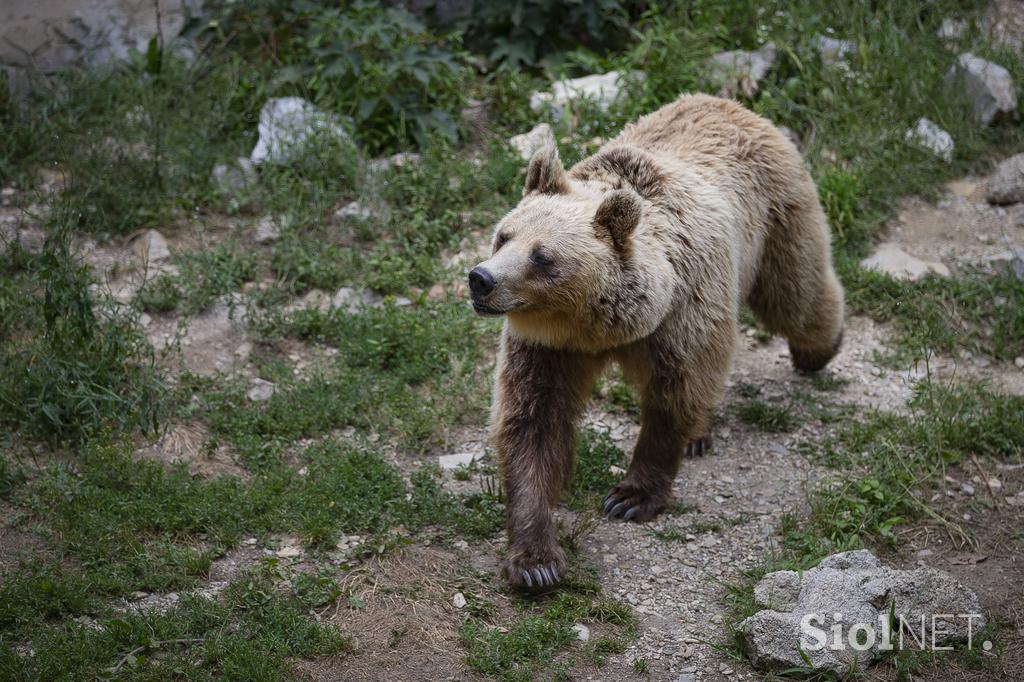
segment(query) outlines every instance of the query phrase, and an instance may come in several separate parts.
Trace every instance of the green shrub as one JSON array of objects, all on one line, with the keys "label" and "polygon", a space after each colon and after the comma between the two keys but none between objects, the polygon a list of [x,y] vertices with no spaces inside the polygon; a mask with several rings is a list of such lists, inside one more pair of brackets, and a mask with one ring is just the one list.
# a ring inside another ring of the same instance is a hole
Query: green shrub
[{"label": "green shrub", "polygon": [[152,349],[138,331],[134,313],[116,307],[109,300],[93,298],[91,271],[72,255],[66,222],[53,227],[41,253],[20,264],[28,270],[14,273],[10,255],[0,261],[0,271],[17,278],[17,285],[0,288],[0,310],[4,310],[3,341],[0,359],[0,426],[54,444],[81,441],[85,436],[108,426],[156,429],[164,385],[153,367]]}]

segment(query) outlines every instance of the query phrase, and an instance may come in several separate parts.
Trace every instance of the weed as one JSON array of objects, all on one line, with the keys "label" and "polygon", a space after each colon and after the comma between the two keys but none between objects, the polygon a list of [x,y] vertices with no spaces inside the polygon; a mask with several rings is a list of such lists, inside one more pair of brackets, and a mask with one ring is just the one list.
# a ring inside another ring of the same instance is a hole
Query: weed
[{"label": "weed", "polygon": [[54,224],[39,256],[6,255],[2,267],[18,270],[10,286],[0,288],[0,309],[4,310],[3,331],[7,341],[0,352],[0,401],[4,406],[0,426],[21,432],[23,436],[56,444],[81,441],[91,434],[112,425],[155,430],[160,413],[163,383],[154,370],[152,351],[137,329],[135,314],[92,292],[93,277],[88,267],[78,261],[71,248],[67,221]]},{"label": "weed", "polygon": [[790,405],[771,405],[762,401],[748,401],[739,408],[739,416],[743,421],[769,433],[783,433],[793,431],[799,424],[799,419]]},{"label": "weed", "polygon": [[625,465],[625,454],[612,441],[607,433],[588,430],[583,432],[577,446],[575,471],[568,497],[568,504],[578,510],[597,510],[599,506],[599,499],[609,491],[621,478],[621,474],[613,473],[610,467],[618,467],[621,471]]}]

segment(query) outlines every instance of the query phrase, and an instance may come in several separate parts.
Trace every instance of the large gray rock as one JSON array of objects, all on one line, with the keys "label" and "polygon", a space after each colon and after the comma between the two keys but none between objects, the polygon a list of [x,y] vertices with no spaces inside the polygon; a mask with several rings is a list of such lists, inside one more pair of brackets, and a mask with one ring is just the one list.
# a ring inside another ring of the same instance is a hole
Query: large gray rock
[{"label": "large gray rock", "polygon": [[[145,51],[151,38],[158,33],[155,3],[135,0],[6,0],[0,4],[0,66],[10,77],[12,89],[20,96],[31,84],[31,72],[52,73],[73,65],[90,66],[127,58],[132,50]],[[202,0],[160,0],[160,26],[165,44],[173,47],[173,41],[181,32],[188,18],[200,14]]]},{"label": "large gray rock", "polygon": [[1001,161],[986,183],[986,198],[989,203],[996,204],[1011,204],[1024,201],[1024,154],[1018,154]]},{"label": "large gray rock", "polygon": [[[555,120],[561,120],[566,105],[581,99],[591,100],[602,109],[607,109],[620,95],[626,75],[615,70],[602,74],[594,74],[574,79],[553,82],[551,92],[532,92],[528,106],[535,112],[540,112],[546,109],[550,109]],[[644,80],[645,74],[637,72],[630,75],[633,80]]]},{"label": "large gray rock", "polygon": [[[956,642],[970,642],[972,646],[981,646],[976,637],[986,625],[976,595],[949,574],[933,569],[900,570],[884,567],[874,555],[864,549],[830,556],[814,568],[802,573],[784,571],[767,574],[754,589],[755,601],[763,609],[742,622],[739,627],[747,654],[756,668],[771,671],[808,667],[842,677],[862,671],[886,652],[887,642],[899,647],[901,621],[920,640],[923,632],[926,646],[946,646]],[[914,646],[909,634],[904,634],[904,645]],[[840,637],[836,637],[833,626],[839,626]],[[896,624],[890,628],[890,615]]]},{"label": "large gray rock", "polygon": [[930,274],[946,277],[950,275],[949,269],[942,263],[921,260],[907,253],[894,243],[884,243],[879,245],[875,252],[860,263],[866,269],[874,270],[887,274],[896,279],[916,281]]},{"label": "large gray rock", "polygon": [[719,87],[719,94],[725,96],[740,94],[751,97],[758,91],[760,83],[768,72],[775,65],[777,51],[774,43],[767,43],[755,51],[734,50],[718,53],[711,57],[706,64],[712,83]]},{"label": "large gray rock", "polygon": [[965,53],[960,55],[945,77],[947,88],[963,88],[971,102],[976,119],[985,126],[1003,117],[1015,117],[1017,112],[1017,95],[1011,76],[1005,68],[969,53]]},{"label": "large gray rock", "polygon": [[258,125],[259,138],[250,156],[251,162],[257,166],[264,163],[287,164],[301,157],[309,145],[316,140],[350,140],[339,116],[320,110],[308,101],[298,97],[269,98],[262,108]]}]

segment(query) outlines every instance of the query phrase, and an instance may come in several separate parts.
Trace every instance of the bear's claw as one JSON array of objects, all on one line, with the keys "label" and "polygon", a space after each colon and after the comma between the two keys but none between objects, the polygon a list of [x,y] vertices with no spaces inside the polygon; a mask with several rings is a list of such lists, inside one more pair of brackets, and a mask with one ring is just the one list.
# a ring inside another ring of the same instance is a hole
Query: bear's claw
[{"label": "bear's claw", "polygon": [[712,436],[709,434],[694,440],[689,443],[684,451],[684,455],[688,457],[699,457],[704,455],[712,449]]},{"label": "bear's claw", "polygon": [[555,587],[561,582],[566,574],[566,568],[564,557],[555,556],[551,553],[544,553],[548,556],[542,560],[535,556],[531,557],[524,556],[512,557],[507,560],[502,572],[511,586],[517,589],[532,590]]},{"label": "bear's claw", "polygon": [[660,496],[620,485],[613,489],[604,500],[603,509],[606,518],[621,518],[625,521],[645,522],[651,520],[667,506]]},{"label": "bear's claw", "polygon": [[527,588],[542,587],[552,587],[558,584],[562,580],[555,565],[551,565],[530,569],[521,569],[522,584]]}]

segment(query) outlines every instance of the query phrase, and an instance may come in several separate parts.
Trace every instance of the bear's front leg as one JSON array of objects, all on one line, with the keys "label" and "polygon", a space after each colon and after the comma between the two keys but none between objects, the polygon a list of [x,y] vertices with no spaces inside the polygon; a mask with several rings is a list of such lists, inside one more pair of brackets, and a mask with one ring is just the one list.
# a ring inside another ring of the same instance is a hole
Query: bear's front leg
[{"label": "bear's front leg", "polygon": [[492,420],[493,439],[500,462],[507,504],[508,555],[502,568],[503,575],[512,586],[520,588],[546,587],[559,583],[566,573],[566,557],[558,542],[551,509],[571,477],[575,444],[575,428],[591,386],[600,368],[600,362],[592,356],[527,344],[507,330],[503,335]]}]

